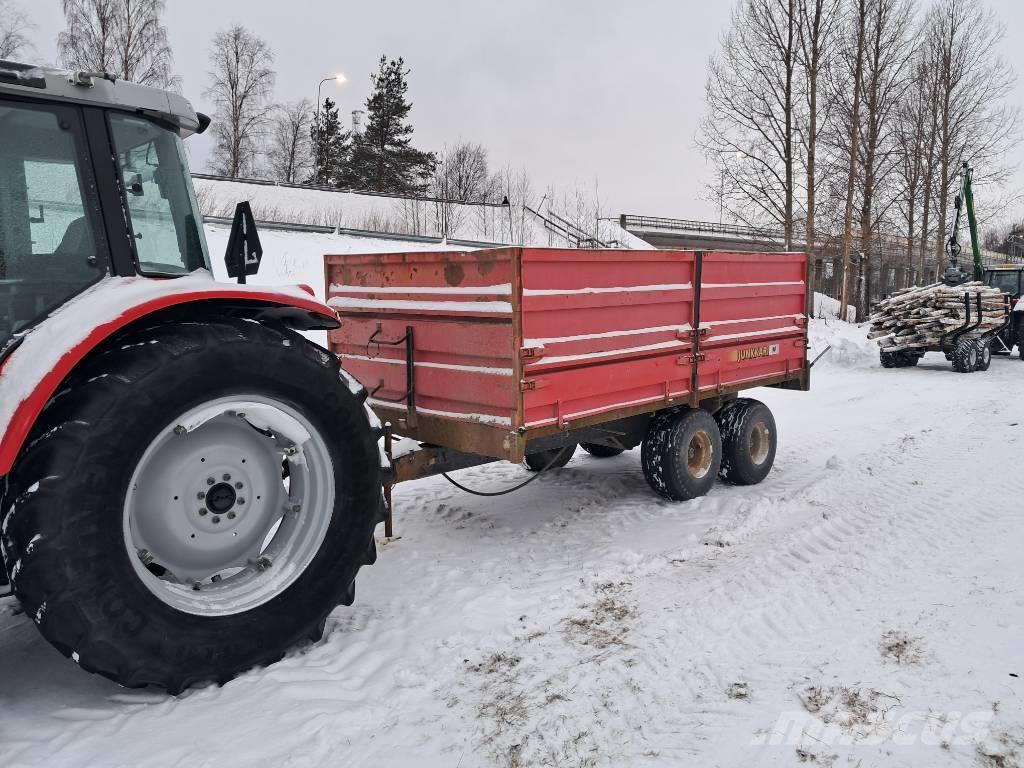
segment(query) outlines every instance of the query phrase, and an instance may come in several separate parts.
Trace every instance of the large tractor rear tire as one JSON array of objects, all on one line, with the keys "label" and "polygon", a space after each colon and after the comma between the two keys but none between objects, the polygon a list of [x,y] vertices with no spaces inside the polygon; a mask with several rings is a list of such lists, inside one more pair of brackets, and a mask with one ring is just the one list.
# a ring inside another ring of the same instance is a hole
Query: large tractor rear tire
[{"label": "large tractor rear tire", "polygon": [[713,417],[703,409],[685,409],[661,412],[652,419],[642,445],[641,460],[644,475],[652,489],[664,497],[674,501],[684,501],[703,496],[711,490],[719,473],[722,456],[722,442],[718,427]]},{"label": "large tractor rear tire", "polygon": [[328,614],[339,604],[352,604],[356,571],[375,560],[374,529],[383,518],[377,420],[364,408],[365,391],[347,384],[335,357],[290,331],[236,319],[216,319],[205,323],[157,325],[120,339],[79,371],[48,405],[12,473],[2,537],[4,557],[15,594],[47,640],[82,667],[133,688],[153,683],[176,693],[200,681],[225,681],[250,668],[277,661],[293,645],[321,638]]}]

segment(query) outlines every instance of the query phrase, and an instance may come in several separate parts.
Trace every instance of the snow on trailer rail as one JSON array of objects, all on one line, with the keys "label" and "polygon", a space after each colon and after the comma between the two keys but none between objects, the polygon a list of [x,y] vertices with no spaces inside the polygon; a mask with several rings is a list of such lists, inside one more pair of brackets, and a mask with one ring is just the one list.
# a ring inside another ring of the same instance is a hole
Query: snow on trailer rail
[{"label": "snow on trailer rail", "polygon": [[685,409],[715,412],[741,390],[763,386],[808,389],[806,259],[804,254],[501,248],[475,251],[328,255],[325,263],[327,301],[341,315],[342,326],[329,334],[329,347],[370,392],[370,406],[397,434],[420,442],[424,448],[395,458],[392,484],[496,460],[516,463],[582,443],[617,450],[635,447],[646,438],[653,413]]}]

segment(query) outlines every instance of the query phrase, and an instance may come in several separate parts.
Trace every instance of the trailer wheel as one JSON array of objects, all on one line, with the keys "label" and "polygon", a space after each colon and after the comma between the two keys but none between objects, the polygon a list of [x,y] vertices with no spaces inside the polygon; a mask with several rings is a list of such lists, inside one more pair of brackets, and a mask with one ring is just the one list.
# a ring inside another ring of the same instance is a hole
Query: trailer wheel
[{"label": "trailer wheel", "polygon": [[762,482],[772,469],[777,447],[777,433],[775,421],[769,408],[758,400],[739,398],[729,402],[715,414],[722,438],[722,461],[719,476],[728,483],[739,485],[753,485]]},{"label": "trailer wheel", "polygon": [[957,344],[953,352],[952,361],[954,371],[964,373],[971,373],[976,372],[980,357],[978,346],[975,339],[961,339]]},{"label": "trailer wheel", "polygon": [[880,363],[883,368],[890,369],[898,367],[897,353],[884,351],[879,352]]},{"label": "trailer wheel", "polygon": [[364,408],[365,392],[344,383],[336,358],[294,333],[241,320],[221,318],[202,323],[154,326],[122,338],[92,361],[49,403],[12,474],[14,500],[4,522],[3,549],[14,592],[47,640],[82,667],[132,688],[154,683],[176,693],[200,681],[224,681],[249,668],[274,662],[295,644],[322,636],[327,615],[339,604],[352,604],[356,571],[375,560],[373,529],[383,517],[377,422]]},{"label": "trailer wheel", "polygon": [[916,367],[920,359],[920,355],[910,352],[902,352],[898,354],[898,360],[897,367]]},{"label": "trailer wheel", "polygon": [[705,495],[713,486],[721,465],[722,453],[722,442],[718,427],[713,417],[701,408],[660,412],[652,419],[642,445],[641,458],[644,475],[652,489],[666,498],[676,501],[685,501]]},{"label": "trailer wheel", "polygon": [[575,454],[577,444],[573,443],[565,447],[549,449],[525,455],[524,466],[532,472],[539,472],[548,469],[557,469],[565,467]]},{"label": "trailer wheel", "polygon": [[600,444],[584,442],[579,444],[585,451],[596,458],[609,458],[617,456],[623,453],[625,449]]},{"label": "trailer wheel", "polygon": [[978,353],[978,361],[976,370],[983,372],[988,370],[990,368],[992,355],[991,344],[980,340],[977,341]]}]

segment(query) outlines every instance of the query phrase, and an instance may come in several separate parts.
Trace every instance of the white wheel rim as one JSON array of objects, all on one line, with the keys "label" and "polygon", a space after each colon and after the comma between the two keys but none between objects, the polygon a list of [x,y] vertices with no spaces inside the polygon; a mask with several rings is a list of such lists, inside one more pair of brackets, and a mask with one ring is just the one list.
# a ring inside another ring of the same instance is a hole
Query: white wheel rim
[{"label": "white wheel rim", "polygon": [[326,443],[312,424],[291,406],[263,396],[242,395],[214,400],[191,410],[169,423],[151,443],[135,468],[124,505],[123,534],[130,561],[141,582],[159,599],[182,612],[203,616],[223,616],[249,611],[279,596],[302,575],[320,549],[332,517],[335,495],[333,464]]}]

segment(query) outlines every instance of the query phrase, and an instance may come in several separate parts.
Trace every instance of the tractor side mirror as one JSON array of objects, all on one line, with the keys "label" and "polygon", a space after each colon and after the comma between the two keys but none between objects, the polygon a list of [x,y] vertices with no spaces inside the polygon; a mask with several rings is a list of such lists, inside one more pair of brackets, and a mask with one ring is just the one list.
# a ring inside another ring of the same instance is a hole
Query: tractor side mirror
[{"label": "tractor side mirror", "polygon": [[246,284],[246,277],[256,275],[259,269],[263,253],[253,214],[249,202],[245,201],[237,204],[225,256],[225,261],[229,277],[236,278],[240,284]]}]

